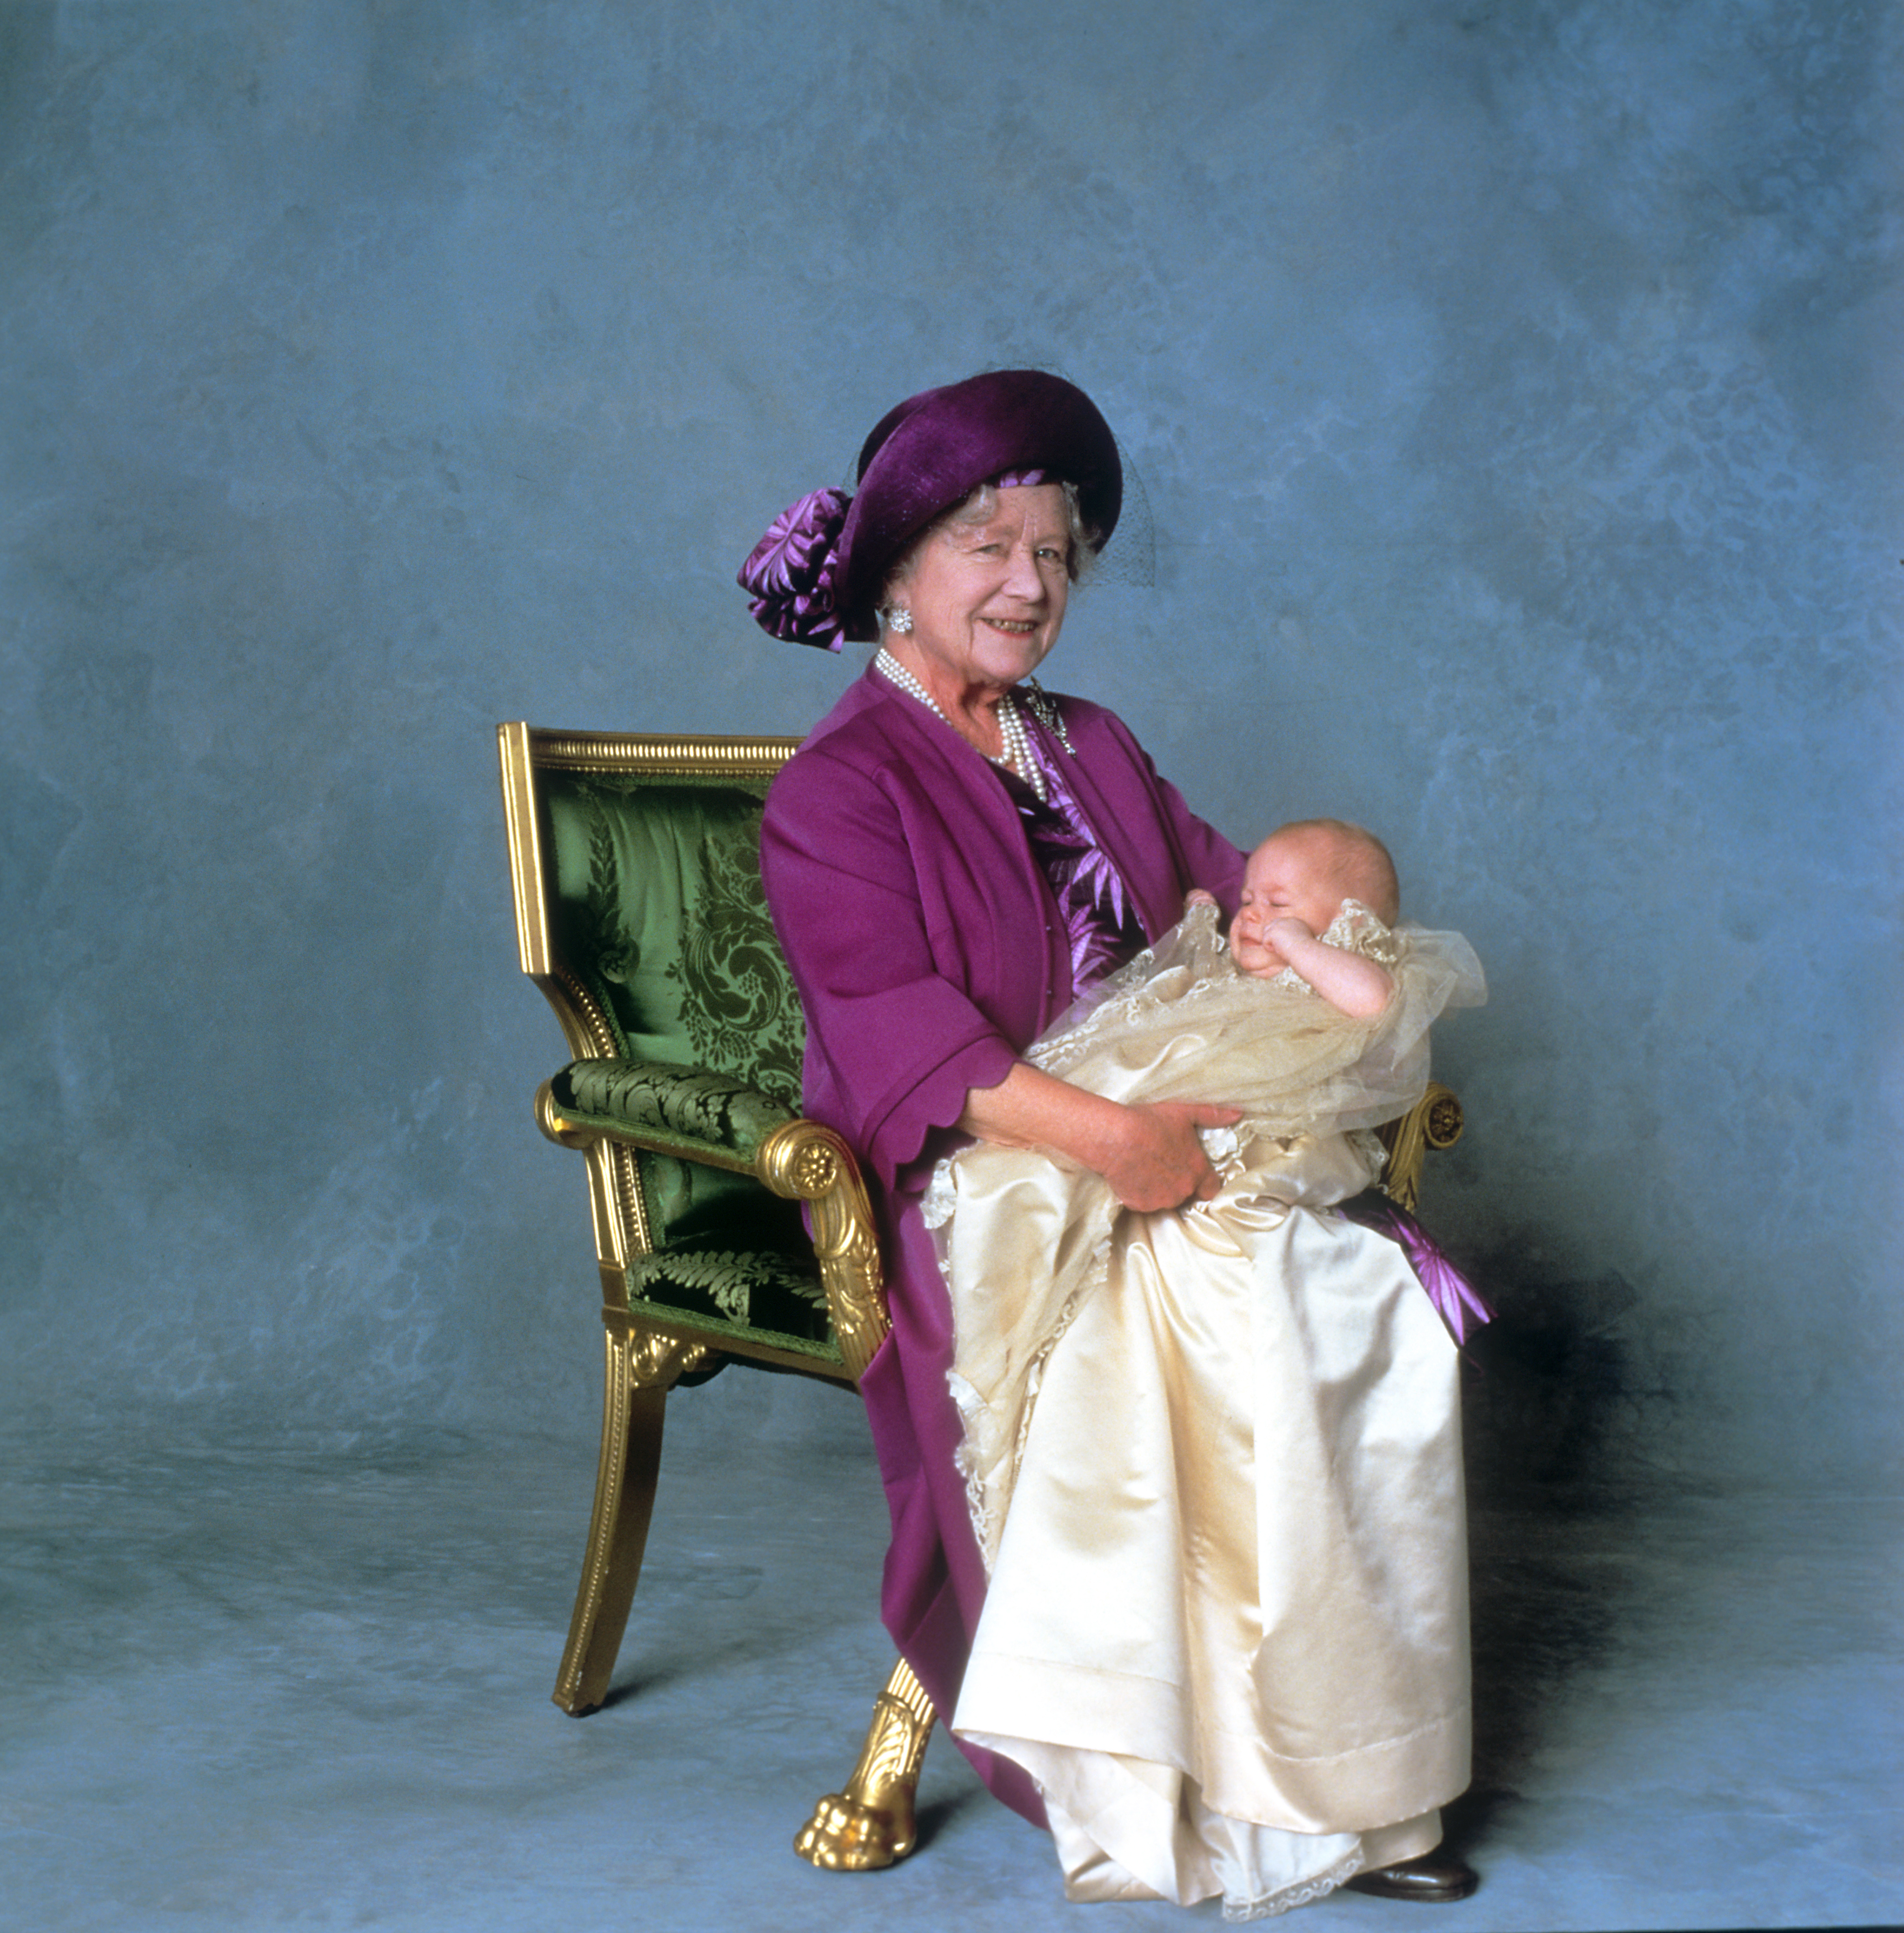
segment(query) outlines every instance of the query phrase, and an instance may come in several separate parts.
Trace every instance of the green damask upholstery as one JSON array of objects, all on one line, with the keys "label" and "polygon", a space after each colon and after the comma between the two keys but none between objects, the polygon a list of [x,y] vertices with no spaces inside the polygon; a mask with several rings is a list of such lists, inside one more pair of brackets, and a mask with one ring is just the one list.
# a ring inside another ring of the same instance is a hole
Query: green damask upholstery
[{"label": "green damask upholstery", "polygon": [[794,1117],[794,1111],[753,1087],[719,1075],[686,1072],[658,1063],[592,1059],[572,1063],[555,1078],[556,1098],[569,1111],[656,1135],[680,1138],[683,1156],[727,1153],[752,1162],[772,1131]]},{"label": "green damask upholstery", "polygon": [[758,842],[764,787],[731,779],[549,771],[542,777],[554,897],[551,913],[559,955],[609,1021],[620,1057],[572,1063],[551,1084],[557,1105],[584,1125],[660,1129],[662,1138],[683,1138],[679,1154],[642,1150],[636,1156],[655,1248],[628,1269],[630,1309],[722,1334],[740,1332],[836,1363],[824,1293],[797,1204],[772,1195],[752,1177],[688,1159],[696,1140],[746,1155],[798,1108],[804,1023],[766,912],[759,879]]},{"label": "green damask upholstery", "polygon": [[663,1242],[653,1253],[635,1258],[627,1272],[631,1309],[677,1321],[684,1315],[720,1333],[745,1331],[785,1347],[836,1361],[824,1295],[796,1204],[770,1194],[752,1177],[707,1165],[725,1155],[752,1160],[766,1137],[794,1113],[764,1094],[725,1078],[644,1063],[605,1059],[572,1063],[551,1080],[551,1094],[566,1120],[584,1127],[628,1131],[671,1144],[672,1153],[643,1149],[639,1156],[647,1207]]},{"label": "green damask upholstery", "polygon": [[560,953],[584,978],[617,1032],[623,1057],[725,1073],[797,1108],[804,1023],[765,911],[759,880],[758,843],[763,792],[731,781],[549,771],[543,781],[555,852],[554,916]]}]

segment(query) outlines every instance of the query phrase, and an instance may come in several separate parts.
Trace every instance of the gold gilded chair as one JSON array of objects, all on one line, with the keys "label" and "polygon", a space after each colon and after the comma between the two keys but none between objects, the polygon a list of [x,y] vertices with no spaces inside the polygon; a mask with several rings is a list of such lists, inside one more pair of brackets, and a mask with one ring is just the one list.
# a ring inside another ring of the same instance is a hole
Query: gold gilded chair
[{"label": "gold gilded chair", "polygon": [[[603,1418],[593,1511],[569,1636],[552,1697],[566,1712],[582,1716],[602,1703],[636,1590],[655,1496],[668,1390],[737,1357],[854,1386],[889,1326],[875,1231],[854,1155],[834,1132],[797,1116],[804,1023],[764,904],[757,855],[761,809],[769,782],[800,741],[788,738],[647,736],[551,732],[518,722],[497,728],[521,963],[553,1006],[572,1059],[537,1090],[534,1116],[545,1136],[584,1156],[605,1333]],[[902,1661],[878,1696],[860,1757],[844,1790],[823,1798],[794,1841],[800,1854],[824,1868],[857,1870],[887,1865],[913,1849],[917,1774],[935,1714],[921,1685]],[[1389,1192],[1412,1208],[1425,1149],[1451,1145],[1462,1129],[1458,1102],[1440,1086],[1389,1130]]]}]

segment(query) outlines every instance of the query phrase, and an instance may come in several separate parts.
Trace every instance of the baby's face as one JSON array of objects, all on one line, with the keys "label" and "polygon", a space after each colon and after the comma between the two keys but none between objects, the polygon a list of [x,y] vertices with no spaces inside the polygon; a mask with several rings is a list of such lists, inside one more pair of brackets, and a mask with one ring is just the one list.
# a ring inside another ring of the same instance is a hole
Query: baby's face
[{"label": "baby's face", "polygon": [[1317,848],[1320,843],[1301,834],[1273,835],[1255,849],[1247,864],[1236,930],[1254,939],[1275,919],[1290,917],[1299,919],[1315,936],[1322,933],[1335,918],[1344,894],[1341,884]]}]

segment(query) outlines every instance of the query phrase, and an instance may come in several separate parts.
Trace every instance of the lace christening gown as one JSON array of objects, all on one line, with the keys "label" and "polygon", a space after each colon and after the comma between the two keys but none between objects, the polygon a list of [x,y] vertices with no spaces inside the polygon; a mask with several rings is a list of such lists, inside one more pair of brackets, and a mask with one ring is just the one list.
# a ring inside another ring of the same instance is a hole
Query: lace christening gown
[{"label": "lace christening gown", "polygon": [[1483,998],[1479,966],[1459,936],[1387,927],[1353,906],[1328,935],[1389,965],[1396,992],[1378,1021],[1350,1021],[1288,973],[1266,983],[1237,973],[1207,907],[1109,980],[1029,1053],[1034,1063],[1113,1099],[1224,1101],[1245,1111],[1239,1128],[1211,1138],[1224,1186],[1209,1204],[1153,1216],[1121,1211],[1100,1177],[1038,1153],[979,1144],[941,1164],[926,1198],[956,1323],[953,1387],[966,1423],[963,1467],[990,1585],[953,1727],[1025,1766],[1043,1791],[1072,1898],[1223,1898],[1227,1917],[1256,1918],[1317,1898],[1359,1870],[1423,1853],[1439,1841],[1438,1807],[1467,1784],[1470,1740],[1466,1558],[1455,1345],[1398,1246],[1333,1211],[1379,1172],[1381,1150],[1367,1129],[1406,1111],[1426,1086],[1428,1024],[1443,1006]]}]

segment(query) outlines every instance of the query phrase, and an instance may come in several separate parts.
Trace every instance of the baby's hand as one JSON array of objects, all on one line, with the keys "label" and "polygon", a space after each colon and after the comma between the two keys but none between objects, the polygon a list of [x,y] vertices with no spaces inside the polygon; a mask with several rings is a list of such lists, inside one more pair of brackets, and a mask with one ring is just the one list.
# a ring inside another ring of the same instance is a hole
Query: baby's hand
[{"label": "baby's hand", "polygon": [[1293,916],[1283,916],[1269,921],[1263,931],[1263,942],[1275,950],[1281,958],[1287,960],[1287,945],[1291,939],[1302,940],[1314,939],[1317,936],[1307,923]]},{"label": "baby's hand", "polygon": [[1231,957],[1241,972],[1254,977],[1272,978],[1289,963],[1275,942],[1276,928],[1293,928],[1307,935],[1308,929],[1301,921],[1290,918],[1272,920],[1266,918],[1262,909],[1247,906],[1239,912],[1230,930]]},{"label": "baby's hand", "polygon": [[1214,895],[1202,888],[1193,888],[1186,895],[1184,903],[1184,909],[1186,913],[1193,908],[1201,906],[1216,906],[1218,903]]}]

